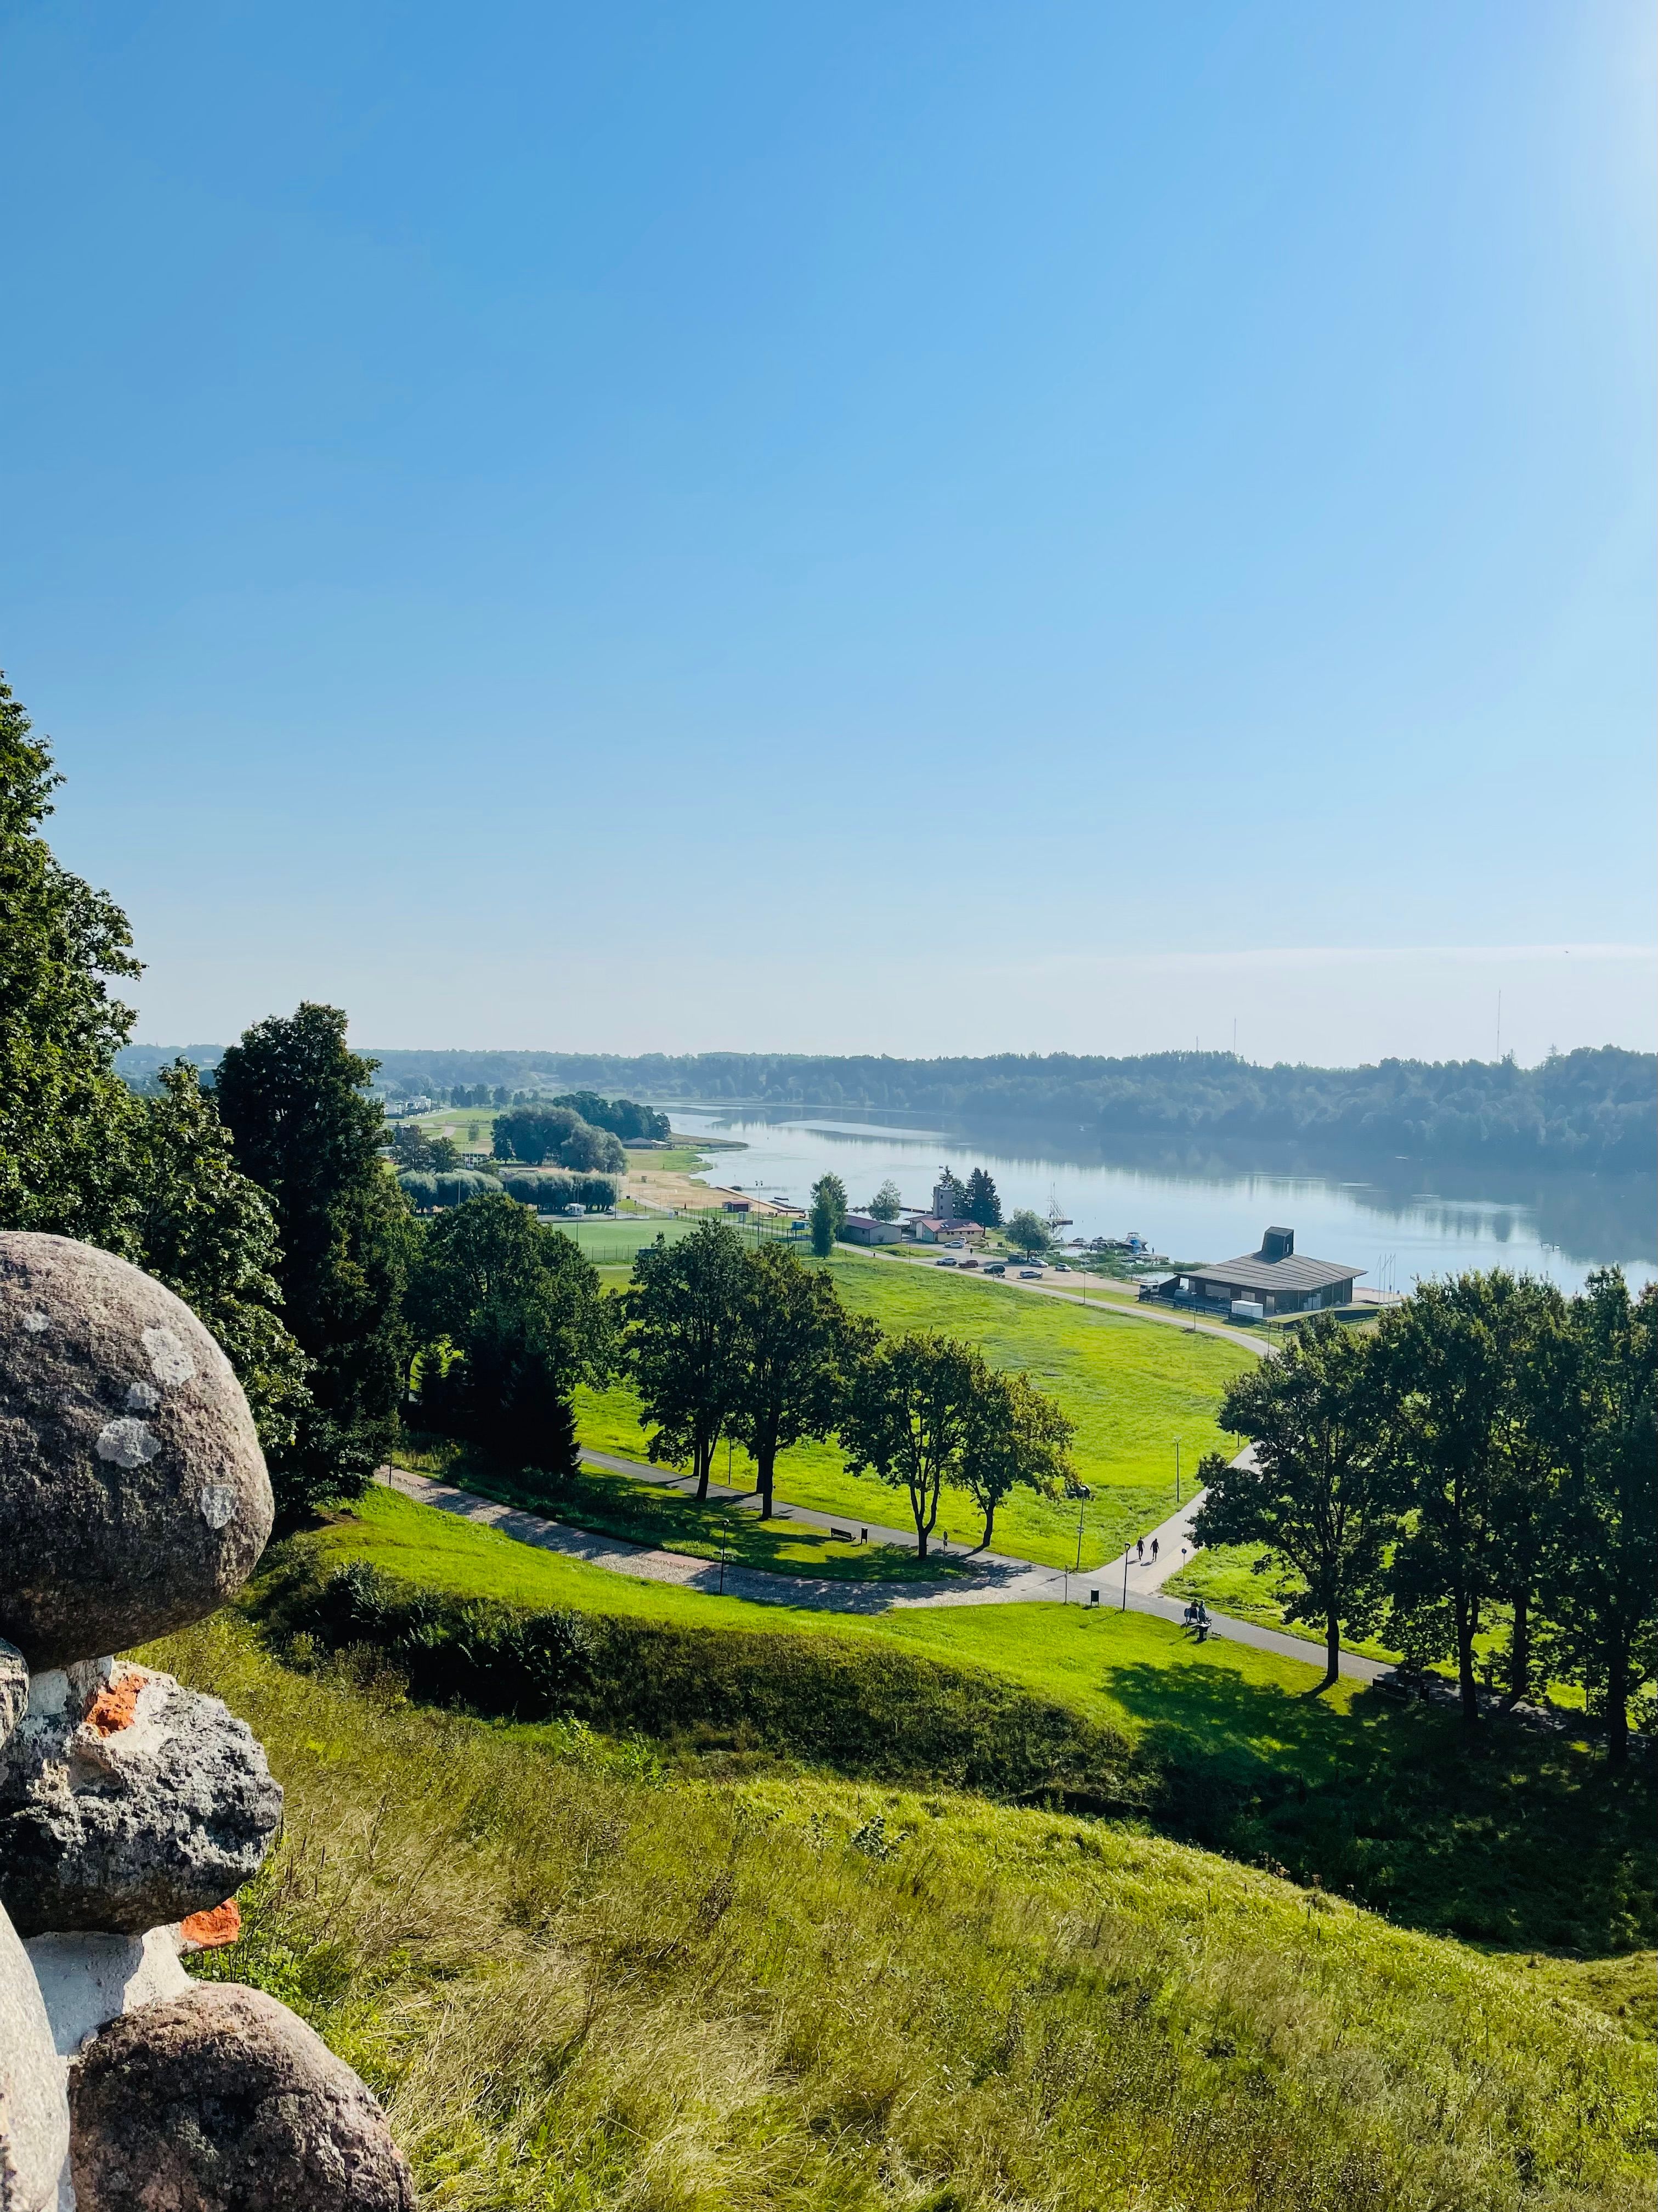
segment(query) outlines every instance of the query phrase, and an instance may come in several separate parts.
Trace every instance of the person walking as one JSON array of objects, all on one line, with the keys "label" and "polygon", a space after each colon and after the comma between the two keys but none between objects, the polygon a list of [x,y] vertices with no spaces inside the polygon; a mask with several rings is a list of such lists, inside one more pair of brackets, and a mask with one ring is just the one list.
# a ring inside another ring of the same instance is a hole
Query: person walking
[{"label": "person walking", "polygon": [[1145,1555],[1145,1540],[1142,1535],[1137,1540],[1138,1564],[1144,1564]]},{"label": "person walking", "polygon": [[1151,1543],[1152,1561],[1155,1566],[1157,1562],[1159,1550],[1159,1540],[1154,1534]]}]

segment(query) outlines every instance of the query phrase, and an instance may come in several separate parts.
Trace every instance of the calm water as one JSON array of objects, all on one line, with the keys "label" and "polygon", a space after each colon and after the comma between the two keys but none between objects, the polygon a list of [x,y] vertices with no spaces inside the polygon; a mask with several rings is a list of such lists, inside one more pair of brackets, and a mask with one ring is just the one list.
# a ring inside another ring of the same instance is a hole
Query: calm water
[{"label": "calm water", "polygon": [[1177,1148],[1125,1139],[1104,1148],[1089,1138],[984,1128],[948,1131],[881,1119],[712,1109],[687,1104],[671,1109],[676,1129],[742,1141],[747,1150],[720,1156],[711,1179],[804,1205],[818,1175],[836,1172],[859,1207],[890,1177],[909,1206],[928,1205],[938,1168],[986,1166],[995,1178],[1005,1212],[1026,1206],[1045,1216],[1054,1203],[1073,1223],[1062,1235],[1086,1237],[1139,1232],[1173,1261],[1217,1261],[1256,1249],[1268,1224],[1292,1226],[1299,1252],[1355,1266],[1367,1286],[1406,1290],[1419,1278],[1498,1265],[1546,1275],[1571,1291],[1597,1264],[1621,1264],[1635,1285],[1658,1276],[1658,1179],[1429,1164],[1389,1155],[1312,1164],[1287,1146]]}]

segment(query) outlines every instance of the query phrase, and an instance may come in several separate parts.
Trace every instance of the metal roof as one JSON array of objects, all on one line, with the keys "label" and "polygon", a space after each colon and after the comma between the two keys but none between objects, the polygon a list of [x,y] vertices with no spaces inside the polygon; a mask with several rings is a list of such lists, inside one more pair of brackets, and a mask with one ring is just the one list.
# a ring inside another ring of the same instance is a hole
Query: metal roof
[{"label": "metal roof", "polygon": [[1236,1286],[1272,1291],[1305,1291],[1356,1279],[1368,1271],[1345,1263],[1333,1263],[1293,1255],[1275,1261],[1264,1261],[1258,1251],[1230,1260],[1183,1270],[1190,1280],[1215,1279]]}]

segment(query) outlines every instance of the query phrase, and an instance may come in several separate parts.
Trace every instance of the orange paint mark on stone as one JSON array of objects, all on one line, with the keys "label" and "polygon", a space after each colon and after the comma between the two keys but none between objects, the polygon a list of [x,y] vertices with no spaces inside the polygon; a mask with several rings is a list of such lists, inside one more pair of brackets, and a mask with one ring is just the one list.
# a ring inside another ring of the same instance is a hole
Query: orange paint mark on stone
[{"label": "orange paint mark on stone", "polygon": [[134,1719],[138,1695],[147,1677],[142,1668],[130,1668],[100,1689],[85,1714],[83,1723],[100,1737],[107,1737],[129,1727]]},{"label": "orange paint mark on stone", "polygon": [[201,1911],[187,1916],[179,1924],[180,1942],[185,1947],[197,1950],[223,1946],[236,1942],[241,1931],[239,1905],[233,1898],[216,1907]]}]

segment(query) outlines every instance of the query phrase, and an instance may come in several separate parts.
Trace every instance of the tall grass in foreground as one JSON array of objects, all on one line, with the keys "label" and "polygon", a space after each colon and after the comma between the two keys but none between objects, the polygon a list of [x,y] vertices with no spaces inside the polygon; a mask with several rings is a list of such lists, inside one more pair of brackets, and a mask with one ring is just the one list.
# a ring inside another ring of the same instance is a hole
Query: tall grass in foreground
[{"label": "tall grass in foreground", "polygon": [[1102,1823],[804,1778],[730,1783],[673,1779],[647,1750],[606,1747],[574,1726],[514,1731],[407,1706],[393,1677],[296,1674],[264,1655],[244,1626],[222,1615],[147,1655],[228,1700],[258,1730],[288,1793],[286,1832],[268,1869],[244,1899],[246,1935],[208,1970],[265,1985],[307,2014],[382,2094],[429,2207],[669,2208],[1124,2208],[1124,2212],[1357,2212],[1647,2207],[1653,2188],[1651,2050],[1535,1977],[1191,1849]]}]

